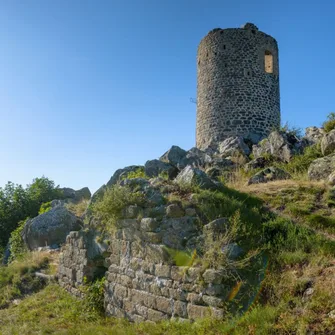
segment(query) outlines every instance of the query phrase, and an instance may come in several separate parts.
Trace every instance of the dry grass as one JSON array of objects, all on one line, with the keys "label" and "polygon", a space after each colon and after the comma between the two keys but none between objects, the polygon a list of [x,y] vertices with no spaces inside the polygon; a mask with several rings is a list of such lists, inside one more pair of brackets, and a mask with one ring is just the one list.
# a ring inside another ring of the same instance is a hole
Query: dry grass
[{"label": "dry grass", "polygon": [[245,192],[253,194],[258,196],[264,194],[271,195],[275,195],[284,190],[296,190],[300,187],[317,187],[324,190],[327,188],[327,184],[325,182],[321,182],[304,180],[297,180],[290,179],[286,180],[281,180],[264,183],[254,184],[248,185],[244,184],[241,188],[236,187],[236,189]]}]

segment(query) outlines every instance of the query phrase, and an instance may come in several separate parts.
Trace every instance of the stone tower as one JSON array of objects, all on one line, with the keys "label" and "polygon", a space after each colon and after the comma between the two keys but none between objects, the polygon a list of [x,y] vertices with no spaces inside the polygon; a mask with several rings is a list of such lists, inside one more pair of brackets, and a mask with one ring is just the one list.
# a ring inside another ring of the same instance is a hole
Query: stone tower
[{"label": "stone tower", "polygon": [[248,138],[255,142],[268,135],[273,129],[280,126],[279,62],[278,57],[278,48],[276,40],[272,37],[262,32],[252,23],[248,23],[240,28],[214,29],[207,34],[200,42],[197,55],[197,111],[196,142],[197,148],[204,149],[210,145],[222,141],[227,137],[236,135]]}]

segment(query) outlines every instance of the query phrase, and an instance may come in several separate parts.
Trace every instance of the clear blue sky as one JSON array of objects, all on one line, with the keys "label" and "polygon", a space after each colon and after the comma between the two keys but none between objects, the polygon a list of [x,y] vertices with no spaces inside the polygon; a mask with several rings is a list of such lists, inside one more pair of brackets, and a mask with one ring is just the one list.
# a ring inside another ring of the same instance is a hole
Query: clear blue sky
[{"label": "clear blue sky", "polygon": [[239,27],[246,22],[253,22],[263,31],[275,37],[279,44],[282,121],[304,128],[311,125],[320,125],[328,113],[335,110],[334,84],[335,26],[334,21],[335,3],[329,0],[312,1],[210,0],[171,0],[167,1],[149,0],[26,0],[3,0],[0,4],[0,126],[0,187],[9,180],[25,185],[35,177],[47,176],[62,186],[77,188],[88,186],[93,191],[106,182],[117,168],[133,164],[144,164],[147,159],[157,158],[174,143],[188,150],[195,144],[196,105],[190,102],[191,97],[196,98],[196,52],[199,41],[213,28]]}]

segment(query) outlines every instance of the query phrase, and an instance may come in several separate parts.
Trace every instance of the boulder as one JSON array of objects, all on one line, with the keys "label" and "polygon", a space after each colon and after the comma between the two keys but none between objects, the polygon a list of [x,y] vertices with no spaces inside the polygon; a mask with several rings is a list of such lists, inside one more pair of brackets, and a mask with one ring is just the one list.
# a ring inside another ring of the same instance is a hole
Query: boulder
[{"label": "boulder", "polygon": [[335,154],[334,154],[314,160],[309,167],[308,171],[308,175],[310,180],[323,180],[327,179],[330,175],[331,173],[335,171]]},{"label": "boulder", "polygon": [[279,168],[275,167],[269,167],[267,168],[262,170],[257,173],[252,177],[248,180],[248,185],[253,184],[261,183],[265,183],[269,181],[281,180],[290,179],[291,175],[285,171]]},{"label": "boulder", "polygon": [[180,163],[185,157],[187,153],[186,151],[177,146],[173,146],[159,158],[160,161],[168,163],[176,167],[178,167]]},{"label": "boulder", "polygon": [[255,169],[264,168],[268,161],[265,157],[259,157],[251,161],[246,164],[245,163],[244,170],[247,172],[251,171]]},{"label": "boulder", "polygon": [[335,129],[324,135],[321,141],[321,150],[322,154],[326,156],[333,153],[335,150]]},{"label": "boulder", "polygon": [[305,130],[305,135],[304,137],[310,144],[314,144],[320,142],[325,134],[325,132],[323,128],[319,128],[314,126],[312,127],[307,127]]},{"label": "boulder", "polygon": [[185,168],[185,167],[189,165],[195,168],[204,168],[212,163],[212,159],[210,155],[203,151],[199,149],[194,147],[187,151],[185,156],[180,162],[177,167],[181,170]]},{"label": "boulder", "polygon": [[91,197],[91,193],[88,187],[85,187],[77,191],[71,188],[62,188],[58,189],[60,190],[62,194],[62,198],[69,199],[74,200],[72,201],[78,202],[82,200],[89,200]]},{"label": "boulder", "polygon": [[215,183],[208,177],[206,173],[198,169],[194,168],[191,166],[186,166],[178,175],[175,180],[175,181],[178,185],[193,186],[198,186],[203,189],[216,189],[217,187]]},{"label": "boulder", "polygon": [[137,165],[131,165],[133,166],[128,166],[122,169],[118,169],[113,175],[109,181],[108,180],[107,186],[111,186],[116,184],[120,182],[123,178],[126,178],[127,174],[131,172],[137,171],[137,170],[145,167]]},{"label": "boulder", "polygon": [[242,137],[236,136],[234,137],[230,137],[225,140],[219,144],[219,152],[222,157],[226,157],[239,155],[239,154],[244,156],[250,154],[250,150],[249,148],[244,141]]},{"label": "boulder", "polygon": [[145,172],[147,176],[152,177],[150,178],[159,176],[159,174],[164,173],[168,174],[169,179],[172,179],[176,177],[179,171],[176,167],[168,163],[156,159],[154,160],[150,160],[145,163]]},{"label": "boulder", "polygon": [[297,137],[289,133],[276,131],[272,131],[268,138],[264,139],[256,145],[253,145],[253,149],[252,152],[255,158],[262,157],[269,155],[273,156],[284,162],[289,162],[293,155],[301,153],[306,146],[306,142],[298,139]]},{"label": "boulder", "polygon": [[27,220],[22,232],[22,238],[29,250],[33,250],[42,247],[54,245],[60,245],[65,243],[67,234],[72,231],[79,231],[82,227],[82,221],[63,206],[56,206],[49,211],[38,216],[32,219]]}]

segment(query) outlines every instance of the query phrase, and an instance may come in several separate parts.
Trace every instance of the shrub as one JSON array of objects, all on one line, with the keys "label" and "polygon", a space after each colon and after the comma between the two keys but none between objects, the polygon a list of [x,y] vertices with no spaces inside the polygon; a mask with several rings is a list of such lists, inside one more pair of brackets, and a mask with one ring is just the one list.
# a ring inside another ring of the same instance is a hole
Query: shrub
[{"label": "shrub", "polygon": [[101,277],[103,278],[97,279],[91,283],[83,285],[81,288],[82,291],[85,295],[84,303],[87,311],[92,312],[97,312],[102,315],[104,314],[104,289],[105,277]]},{"label": "shrub", "polygon": [[17,228],[12,232],[9,240],[10,246],[10,255],[9,262],[12,262],[13,260],[21,258],[27,251],[27,249],[22,238],[22,232],[27,219],[26,220],[20,221]]},{"label": "shrub", "polygon": [[126,179],[130,179],[139,178],[148,179],[150,178],[146,175],[143,167],[141,167],[135,170],[136,171],[131,171],[122,175],[121,179],[123,180]]},{"label": "shrub", "polygon": [[327,116],[328,120],[323,123],[323,127],[326,133],[330,132],[331,130],[335,129],[335,113],[333,112],[331,113]]},{"label": "shrub", "polygon": [[43,203],[40,208],[38,214],[40,215],[49,211],[52,209],[51,205],[51,201],[48,202],[44,203]]},{"label": "shrub", "polygon": [[99,227],[103,230],[111,231],[115,229],[117,222],[122,216],[122,210],[126,207],[130,205],[144,205],[145,201],[145,197],[140,191],[134,192],[130,187],[124,186],[114,185],[107,189],[106,189],[101,199],[92,205],[92,209],[93,213],[100,219],[102,225]]}]

